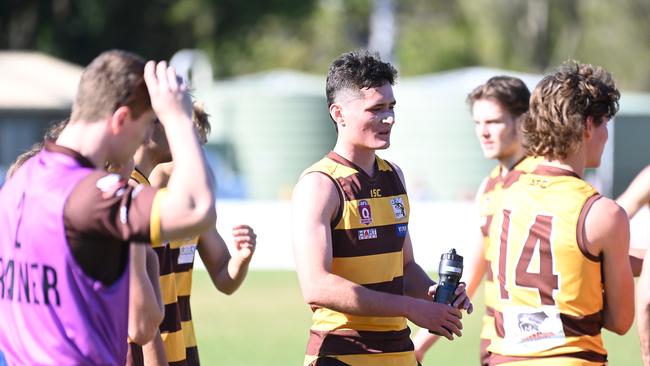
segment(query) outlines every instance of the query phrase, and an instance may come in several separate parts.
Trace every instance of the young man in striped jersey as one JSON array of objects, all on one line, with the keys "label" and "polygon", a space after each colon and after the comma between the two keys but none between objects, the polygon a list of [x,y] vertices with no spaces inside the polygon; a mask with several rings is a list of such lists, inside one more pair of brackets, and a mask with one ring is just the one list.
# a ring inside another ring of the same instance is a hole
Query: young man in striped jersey
[{"label": "young man in striped jersey", "polygon": [[545,158],[533,172],[521,175],[502,195],[500,209],[494,215],[490,230],[490,244],[498,253],[498,260],[492,261],[491,268],[495,281],[494,321],[496,334],[488,348],[490,365],[604,365],[608,361],[601,335],[602,327],[620,335],[627,333],[634,319],[634,295],[631,266],[628,258],[629,242],[629,223],[625,211],[612,200],[603,196],[592,186],[583,180],[585,169],[598,167],[608,135],[607,125],[618,109],[619,92],[610,73],[597,66],[568,62],[557,72],[543,78],[532,93],[529,114],[522,123],[523,142],[532,155]]},{"label": "young man in striped jersey", "polygon": [[[508,76],[495,76],[476,88],[468,95],[467,99],[475,125],[475,131],[484,155],[488,159],[497,160],[498,164],[484,180],[477,192],[476,201],[480,218],[480,234],[473,247],[466,251],[463,277],[467,282],[467,291],[470,296],[474,294],[487,272],[485,287],[485,303],[486,307],[481,334],[480,353],[480,365],[487,365],[488,359],[487,347],[494,334],[493,301],[494,279],[489,269],[495,252],[489,249],[489,241],[488,232],[492,218],[500,203],[499,199],[507,175],[531,171],[539,162],[539,158],[527,157],[521,141],[521,121],[528,110],[530,93],[523,81],[517,78]],[[422,329],[414,339],[416,355],[421,362],[424,357],[424,353],[437,341],[438,337]]]},{"label": "young man in striped jersey", "polygon": [[[199,358],[190,305],[193,265],[197,250],[216,288],[222,293],[231,294],[239,288],[246,276],[256,245],[256,235],[249,225],[238,225],[233,228],[232,233],[235,249],[232,257],[223,238],[217,231],[213,223],[212,227],[205,231],[201,235],[163,243],[151,244],[157,256],[160,269],[160,285],[164,307],[164,318],[159,325],[160,335],[142,347],[132,343],[130,347],[129,365],[177,365],[199,365]],[[131,175],[132,180],[145,185],[152,185],[159,188],[166,187],[171,183],[169,179],[173,176],[174,164],[171,160],[170,150],[163,126],[156,122],[151,138],[141,145],[135,155],[135,168]],[[200,103],[194,103],[192,118],[200,143],[205,144],[210,128],[208,117]],[[145,312],[139,312],[131,322],[152,324],[146,319],[150,316]],[[148,279],[143,272],[132,284],[147,287]],[[146,305],[146,299],[131,298],[131,303],[141,302]],[[138,297],[142,296],[143,291],[130,292]],[[140,267],[145,267],[142,259]]]},{"label": "young man in striped jersey", "polygon": [[298,275],[304,299],[314,312],[304,365],[417,365],[406,321],[410,320],[419,326],[439,332],[450,339],[461,334],[461,312],[455,307],[472,310],[462,284],[458,289],[454,307],[431,302],[435,284],[415,261],[408,229],[409,204],[401,172],[398,167],[376,156],[375,151],[389,148],[391,129],[395,121],[394,107],[396,103],[392,88],[396,75],[396,69],[367,52],[345,53],[332,63],[327,78],[326,89],[330,115],[338,132],[336,144],[332,152],[304,172],[296,186],[293,195],[293,245]]}]

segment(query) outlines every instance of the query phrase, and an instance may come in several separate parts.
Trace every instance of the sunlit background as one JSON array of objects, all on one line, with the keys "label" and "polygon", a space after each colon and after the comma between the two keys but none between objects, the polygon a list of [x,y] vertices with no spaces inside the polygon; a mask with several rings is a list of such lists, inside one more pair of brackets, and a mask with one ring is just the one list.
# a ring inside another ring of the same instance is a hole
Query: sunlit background
[{"label": "sunlit background", "polygon": [[[218,227],[226,233],[234,223],[250,223],[259,234],[259,247],[252,264],[252,269],[292,269],[289,197],[300,172],[328,152],[334,145],[336,134],[327,112],[324,88],[328,64],[341,53],[368,47],[396,65],[401,75],[395,88],[397,103],[391,148],[378,154],[403,168],[412,202],[411,232],[418,261],[431,270],[436,268],[440,253],[451,247],[461,248],[476,236],[472,199],[481,180],[496,163],[483,159],[464,98],[474,87],[497,74],[520,76],[531,90],[544,74],[552,71],[568,58],[603,66],[614,74],[622,91],[621,109],[612,125],[601,169],[589,172],[588,178],[608,196],[617,197],[641,168],[650,163],[647,140],[650,136],[650,0],[431,0],[228,0],[25,0],[0,2],[0,185],[13,158],[39,140],[50,123],[67,118],[82,68],[103,50],[120,47],[152,60],[169,59],[192,84],[196,99],[202,101],[211,117],[212,131],[206,150],[218,182]],[[633,245],[645,247],[650,238],[648,212],[644,211],[633,222]]]}]

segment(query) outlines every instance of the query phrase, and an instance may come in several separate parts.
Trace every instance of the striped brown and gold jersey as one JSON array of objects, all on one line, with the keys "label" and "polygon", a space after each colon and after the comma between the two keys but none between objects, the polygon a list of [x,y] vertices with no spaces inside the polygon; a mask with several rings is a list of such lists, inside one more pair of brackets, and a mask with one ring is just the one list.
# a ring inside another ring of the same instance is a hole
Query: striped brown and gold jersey
[{"label": "striped brown and gold jersey", "polygon": [[600,259],[587,251],[583,236],[584,220],[591,206],[601,195],[590,185],[572,172],[558,168],[540,165],[532,173],[522,175],[502,194],[500,212],[495,213],[490,231],[490,242],[496,252],[491,265],[496,281],[494,312],[496,335],[488,349],[492,353],[489,364],[541,364],[566,365],[593,365],[606,363],[606,354],[601,337],[603,301],[603,291]]},{"label": "striped brown and gold jersey", "polygon": [[490,225],[494,214],[499,208],[501,204],[500,196],[503,190],[507,188],[503,183],[507,180],[509,184],[513,183],[522,174],[532,172],[543,159],[532,157],[524,157],[512,167],[508,173],[504,174],[502,165],[497,165],[491,172],[486,179],[477,198],[481,227],[480,227],[483,238],[484,252],[484,257],[487,263],[486,270],[486,278],[484,286],[486,311],[483,320],[483,324],[480,336],[482,341],[481,359],[485,358],[485,349],[494,335],[494,316],[493,318],[495,296],[492,295],[496,289],[491,267],[491,263],[495,258],[495,251],[490,247],[489,232]]},{"label": "striped brown and gold jersey", "polygon": [[[332,273],[372,290],[403,295],[403,245],[408,230],[409,210],[409,201],[399,175],[389,163],[376,157],[375,176],[371,177],[353,163],[331,151],[326,157],[306,170],[304,174],[318,172],[329,177],[342,195],[338,212],[331,224],[332,250]],[[416,365],[412,343],[409,337],[410,332],[404,317],[375,317],[346,314],[330,309],[319,307],[314,310],[305,364],[319,364],[327,359],[338,364],[359,365]]]},{"label": "striped brown and gold jersey", "polygon": [[[190,300],[194,259],[198,243],[198,237],[188,238],[190,239],[167,242],[155,242],[151,244],[158,257],[160,273],[160,287],[163,303],[165,308],[163,321],[160,325],[160,332],[169,366],[194,366],[200,364],[190,305]],[[131,353],[134,366],[143,365],[141,347],[131,343]],[[130,178],[139,183],[149,185],[148,180],[139,171],[134,170]]]}]

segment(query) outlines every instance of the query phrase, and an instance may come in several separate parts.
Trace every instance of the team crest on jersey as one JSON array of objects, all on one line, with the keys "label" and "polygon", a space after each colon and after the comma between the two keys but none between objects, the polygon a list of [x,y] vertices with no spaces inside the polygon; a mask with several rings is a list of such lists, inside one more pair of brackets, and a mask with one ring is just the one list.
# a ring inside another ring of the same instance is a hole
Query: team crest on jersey
[{"label": "team crest on jersey", "polygon": [[408,229],[407,224],[400,224],[396,225],[396,235],[399,237],[405,237],[407,233]]},{"label": "team crest on jersey", "polygon": [[372,223],[372,216],[370,204],[366,200],[362,200],[358,202],[358,209],[360,216],[360,222],[363,224],[368,225]]},{"label": "team crest on jersey", "polygon": [[396,197],[390,200],[393,210],[395,219],[400,220],[405,218],[406,216],[406,212],[404,203],[402,198],[400,197]]},{"label": "team crest on jersey", "polygon": [[364,229],[358,230],[358,239],[361,240],[374,239],[378,237],[376,228],[372,228],[368,229]]}]

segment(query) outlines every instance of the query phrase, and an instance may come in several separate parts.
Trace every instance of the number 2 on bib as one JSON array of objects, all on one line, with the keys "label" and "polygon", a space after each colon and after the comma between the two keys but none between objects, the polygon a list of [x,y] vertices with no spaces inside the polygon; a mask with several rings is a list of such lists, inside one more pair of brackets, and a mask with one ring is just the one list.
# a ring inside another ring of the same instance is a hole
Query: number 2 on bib
[{"label": "number 2 on bib", "polygon": [[[515,272],[515,285],[537,289],[539,294],[542,305],[554,305],[553,290],[558,288],[558,275],[553,273],[553,258],[551,245],[552,217],[544,215],[537,215],[533,224],[530,228],[521,253],[517,261]],[[511,210],[504,210],[502,227],[500,238],[498,272],[497,277],[499,284],[501,299],[509,299],[509,294],[506,288],[508,245]],[[527,271],[536,249],[539,254],[539,273]]]}]

